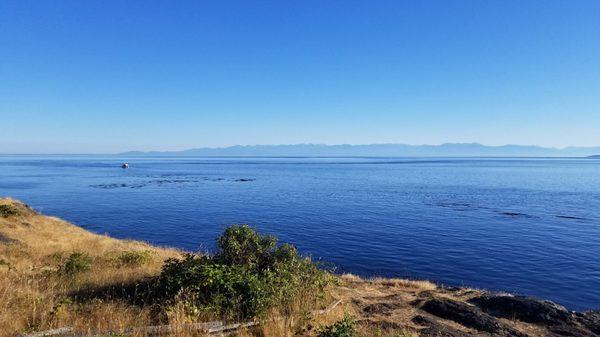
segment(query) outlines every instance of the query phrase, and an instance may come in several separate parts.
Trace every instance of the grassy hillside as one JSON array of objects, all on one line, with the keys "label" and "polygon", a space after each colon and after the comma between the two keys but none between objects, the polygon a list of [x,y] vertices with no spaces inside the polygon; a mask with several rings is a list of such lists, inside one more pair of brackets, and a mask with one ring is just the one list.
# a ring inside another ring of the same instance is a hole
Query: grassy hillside
[{"label": "grassy hillside", "polygon": [[152,323],[151,309],[129,305],[126,301],[117,299],[112,300],[94,299],[79,303],[72,299],[76,294],[92,289],[100,289],[109,285],[129,284],[137,282],[159,273],[164,261],[169,258],[178,256],[182,253],[174,249],[158,248],[141,242],[115,239],[91,233],[57,218],[39,215],[21,203],[5,198],[0,203],[0,229],[0,330],[8,333],[31,331],[64,326],[73,326],[83,331],[100,330]]}]

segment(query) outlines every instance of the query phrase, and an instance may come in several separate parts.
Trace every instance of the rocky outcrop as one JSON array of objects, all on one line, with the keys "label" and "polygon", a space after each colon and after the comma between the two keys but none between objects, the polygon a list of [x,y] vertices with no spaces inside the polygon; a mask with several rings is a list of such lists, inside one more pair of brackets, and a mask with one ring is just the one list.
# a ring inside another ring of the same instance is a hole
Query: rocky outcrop
[{"label": "rocky outcrop", "polygon": [[584,313],[576,313],[577,320],[585,327],[592,332],[600,336],[600,311],[591,311]]},{"label": "rocky outcrop", "polygon": [[546,327],[553,335],[578,337],[597,336],[600,330],[600,316],[599,312],[577,313],[572,312],[561,306],[550,301],[540,300],[531,297],[523,296],[484,294],[469,301],[487,314],[491,316],[531,323]]},{"label": "rocky outcrop", "polygon": [[438,337],[442,336],[447,337],[472,337],[473,335],[441,323],[439,321],[419,315],[416,315],[412,320],[412,322],[425,327],[419,331],[419,337]]},{"label": "rocky outcrop", "polygon": [[467,303],[446,299],[437,298],[439,299],[432,299],[424,303],[421,309],[431,314],[441,318],[453,321],[467,327],[501,336],[522,337],[527,337],[527,335],[516,330],[508,325],[501,322],[496,318],[480,310],[476,307]]},{"label": "rocky outcrop", "polygon": [[386,331],[385,337],[399,331],[401,336],[442,337],[600,337],[600,311],[580,312],[571,311],[555,303],[525,296],[516,296],[504,293],[495,293],[483,290],[455,287],[442,287],[423,281],[416,281],[392,279],[361,280],[360,278],[345,276],[340,295],[350,304],[360,323],[366,331]]},{"label": "rocky outcrop", "polygon": [[531,297],[522,296],[500,295],[495,295],[488,294],[471,299],[470,302],[476,305],[485,312],[495,316],[511,319],[517,319],[525,322],[543,324],[561,324],[572,319],[571,313],[563,307],[552,302],[539,300]]}]

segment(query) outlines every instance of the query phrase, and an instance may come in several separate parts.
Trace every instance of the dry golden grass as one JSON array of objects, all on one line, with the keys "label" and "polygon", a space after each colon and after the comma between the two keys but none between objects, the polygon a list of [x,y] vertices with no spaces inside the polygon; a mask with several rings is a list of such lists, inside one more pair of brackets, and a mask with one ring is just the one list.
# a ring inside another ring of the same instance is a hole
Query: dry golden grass
[{"label": "dry golden grass", "polygon": [[437,289],[438,287],[437,285],[429,281],[423,280],[416,280],[402,279],[392,278],[388,279],[382,278],[374,278],[369,280],[370,282],[388,287],[403,289],[412,289],[416,291],[432,291]]},{"label": "dry golden grass", "polygon": [[[123,300],[92,300],[82,303],[75,303],[69,296],[83,289],[97,288],[115,284],[128,284],[158,274],[165,259],[180,255],[179,250],[155,247],[142,242],[116,239],[91,233],[60,219],[39,215],[21,203],[10,199],[0,199],[0,205],[11,205],[19,211],[17,216],[0,217],[0,334],[8,335],[28,331],[41,330],[65,326],[75,327],[83,331],[116,329],[144,325],[151,322],[150,309],[133,306]],[[60,271],[66,260],[74,252],[81,252],[89,255],[91,259],[91,270],[75,275],[66,275]],[[118,258],[124,252],[139,252],[150,257],[136,265],[124,265]]]}]

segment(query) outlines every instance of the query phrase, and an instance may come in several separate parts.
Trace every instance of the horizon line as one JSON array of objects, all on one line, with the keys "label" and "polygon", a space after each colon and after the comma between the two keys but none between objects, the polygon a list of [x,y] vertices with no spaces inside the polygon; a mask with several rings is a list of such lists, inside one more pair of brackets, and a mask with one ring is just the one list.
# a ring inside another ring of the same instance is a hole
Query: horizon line
[{"label": "horizon line", "polygon": [[[173,150],[128,150],[116,152],[68,152],[64,153],[54,152],[22,152],[16,153],[4,152],[0,152],[0,155],[71,155],[117,155],[137,153],[145,154],[160,153],[174,153],[198,150],[216,150],[229,149],[239,147],[243,148],[262,147],[308,146],[336,147],[345,146],[349,147],[372,146],[394,146],[427,147],[439,147],[449,145],[467,145],[480,146],[488,148],[517,147],[530,147],[547,150],[563,151],[569,149],[591,149],[600,148],[600,145],[592,146],[569,145],[560,147],[529,144],[515,144],[491,145],[475,142],[448,142],[436,144],[427,144],[391,143],[361,143],[357,144],[345,143],[330,144],[324,143],[311,143],[271,144],[239,144],[223,146],[208,146],[192,147]],[[254,156],[257,157],[269,157],[267,156]],[[292,158],[298,156],[288,156]],[[482,156],[473,156],[477,158]]]}]

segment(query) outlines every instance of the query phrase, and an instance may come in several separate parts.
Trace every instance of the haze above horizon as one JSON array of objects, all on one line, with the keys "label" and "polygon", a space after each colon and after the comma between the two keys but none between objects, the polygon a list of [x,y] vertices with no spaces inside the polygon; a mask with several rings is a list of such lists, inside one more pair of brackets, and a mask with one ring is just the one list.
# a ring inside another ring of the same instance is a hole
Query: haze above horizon
[{"label": "haze above horizon", "polygon": [[115,153],[133,150],[169,151],[203,147],[225,147],[230,145],[319,143],[330,144],[400,143],[405,144],[481,143],[490,145],[534,144],[546,147],[600,146],[600,1],[429,1],[411,2],[389,1],[330,1],[274,2],[210,1],[205,2],[111,1],[8,1],[0,2],[0,153]]}]

